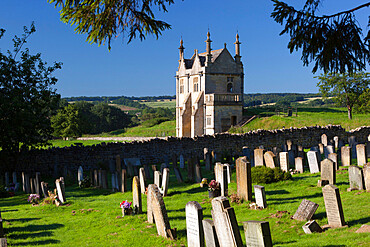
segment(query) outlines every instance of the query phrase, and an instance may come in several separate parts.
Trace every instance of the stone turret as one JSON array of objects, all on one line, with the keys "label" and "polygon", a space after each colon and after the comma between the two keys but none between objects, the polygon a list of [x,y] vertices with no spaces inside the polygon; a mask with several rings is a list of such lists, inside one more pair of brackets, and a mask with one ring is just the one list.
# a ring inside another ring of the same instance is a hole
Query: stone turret
[{"label": "stone turret", "polygon": [[235,61],[238,63],[240,63],[241,59],[240,52],[240,45],[241,43],[239,41],[239,36],[237,32],[236,37],[236,42],[234,43],[235,45]]},{"label": "stone turret", "polygon": [[184,49],[185,49],[183,45],[183,40],[181,37],[180,43],[180,47],[177,49],[179,49],[180,57],[180,62],[184,57]]},{"label": "stone turret", "polygon": [[210,38],[210,34],[208,30],[207,35],[207,40],[205,41],[206,43],[206,66],[208,66],[211,62],[212,57],[211,50],[212,50],[211,47],[211,42],[212,42]]}]

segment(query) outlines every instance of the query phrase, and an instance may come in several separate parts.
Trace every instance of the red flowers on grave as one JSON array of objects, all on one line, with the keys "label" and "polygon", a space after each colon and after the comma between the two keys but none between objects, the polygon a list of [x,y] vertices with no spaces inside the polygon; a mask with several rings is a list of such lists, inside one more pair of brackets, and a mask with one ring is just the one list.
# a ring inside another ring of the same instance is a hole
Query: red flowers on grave
[{"label": "red flowers on grave", "polygon": [[220,185],[219,182],[215,181],[216,180],[211,180],[211,181],[208,185],[209,188],[208,189],[209,198],[212,198],[217,197],[221,195]]},{"label": "red flowers on grave", "polygon": [[122,217],[126,216],[124,215],[128,215],[132,214],[132,207],[131,209],[132,202],[126,201],[127,200],[123,201],[120,204],[121,209],[122,207]]}]

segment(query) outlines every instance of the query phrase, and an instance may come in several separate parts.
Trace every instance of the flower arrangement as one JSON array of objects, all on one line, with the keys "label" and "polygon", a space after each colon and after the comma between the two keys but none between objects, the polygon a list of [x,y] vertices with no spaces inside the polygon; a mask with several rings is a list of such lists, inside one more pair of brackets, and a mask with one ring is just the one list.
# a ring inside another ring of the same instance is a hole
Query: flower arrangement
[{"label": "flower arrangement", "polygon": [[208,185],[209,188],[207,189],[210,191],[220,190],[220,186],[219,182],[215,181],[216,180],[211,180],[211,181]]},{"label": "flower arrangement", "polygon": [[133,210],[131,207],[132,203],[133,202],[123,201],[120,204],[121,209],[122,207],[122,217],[126,216],[124,215],[128,215],[132,214]]},{"label": "flower arrangement", "polygon": [[34,204],[38,204],[40,199],[40,196],[37,194],[30,194],[27,201],[30,203]]}]

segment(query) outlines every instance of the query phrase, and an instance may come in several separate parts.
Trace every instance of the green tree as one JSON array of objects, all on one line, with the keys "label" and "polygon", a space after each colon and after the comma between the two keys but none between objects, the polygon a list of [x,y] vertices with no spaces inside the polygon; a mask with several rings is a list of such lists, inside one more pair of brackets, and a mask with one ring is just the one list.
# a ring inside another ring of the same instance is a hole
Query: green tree
[{"label": "green tree", "polygon": [[87,41],[91,43],[97,43],[100,45],[106,41],[108,42],[108,49],[110,49],[110,44],[112,37],[117,37],[120,33],[124,37],[125,33],[128,33],[129,42],[138,36],[142,41],[149,34],[153,34],[158,38],[161,32],[171,27],[168,23],[156,19],[152,9],[153,6],[158,7],[160,11],[167,12],[167,6],[175,2],[172,0],[49,0],[49,3],[53,3],[56,7],[61,6],[62,8],[60,12],[61,20],[72,25],[76,25],[75,32],[80,33],[87,34]]},{"label": "green tree", "polygon": [[[285,22],[285,26],[280,35],[289,34],[290,38],[288,45],[291,53],[302,48],[302,60],[305,67],[314,60],[313,74],[320,68],[325,72],[341,73],[360,71],[366,69],[367,63],[370,63],[370,53],[369,49],[370,41],[370,29],[363,39],[362,30],[355,16],[354,12],[360,9],[370,6],[370,1],[357,7],[330,15],[317,16],[318,8],[322,0],[307,0],[302,10],[298,10],[282,1],[272,0],[275,7],[271,15],[277,23],[282,24]],[[368,27],[370,27],[370,17],[369,19]]]},{"label": "green tree", "polygon": [[119,109],[115,107],[109,105],[105,103],[99,103],[101,104],[94,105],[94,106],[91,111],[97,117],[98,121],[95,127],[94,133],[95,132],[96,133],[107,132],[119,129],[122,129],[126,127],[130,124],[131,120],[130,120],[129,116]]},{"label": "green tree", "polygon": [[[6,55],[0,51],[0,146],[4,155],[15,154],[22,148],[27,148],[42,145],[46,145],[48,140],[52,137],[53,130],[50,123],[50,116],[57,111],[60,97],[52,87],[58,80],[51,75],[55,70],[61,68],[61,63],[56,63],[52,66],[48,67],[46,63],[42,60],[40,54],[30,55],[28,48],[21,49],[31,34],[35,32],[35,27],[32,22],[30,29],[24,26],[24,34],[20,37],[15,36],[13,40],[14,44],[14,48],[12,51],[8,50]],[[5,31],[4,29],[0,29],[0,39]]]},{"label": "green tree", "polygon": [[79,117],[79,113],[75,106],[70,104],[59,110],[58,113],[51,118],[52,124],[53,129],[54,127],[54,135],[58,137],[64,137],[62,138],[73,137],[77,137],[81,136],[82,132],[80,126],[81,118]]},{"label": "green tree", "polygon": [[317,85],[324,98],[329,97],[327,96],[331,95],[335,96],[335,100],[341,105],[346,105],[348,112],[348,118],[352,120],[352,111],[355,105],[359,108],[368,106],[370,98],[369,95],[370,77],[370,73],[360,72],[351,74],[347,73],[342,74],[336,73],[327,73],[317,77],[319,81]]}]

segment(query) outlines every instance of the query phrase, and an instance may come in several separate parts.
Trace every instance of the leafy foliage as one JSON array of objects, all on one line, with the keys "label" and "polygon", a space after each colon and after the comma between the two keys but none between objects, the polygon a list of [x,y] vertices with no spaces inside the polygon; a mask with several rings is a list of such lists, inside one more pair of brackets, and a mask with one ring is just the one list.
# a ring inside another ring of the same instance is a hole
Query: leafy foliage
[{"label": "leafy foliage", "polygon": [[258,184],[262,183],[267,184],[280,181],[291,179],[291,174],[284,171],[283,171],[279,168],[278,167],[273,169],[268,167],[262,166],[258,166],[256,167],[252,167],[251,171],[252,183],[256,183]]},{"label": "leafy foliage", "polygon": [[157,6],[160,11],[167,12],[167,5],[173,4],[174,0],[49,0],[49,3],[53,3],[57,6],[62,6],[61,13],[61,20],[72,25],[76,25],[75,31],[78,33],[84,33],[88,34],[87,39],[90,43],[104,44],[107,39],[108,43],[109,50],[112,37],[128,34],[129,42],[138,36],[142,41],[149,34],[153,34],[158,38],[161,32],[172,27],[167,23],[156,19],[152,9],[153,6]]},{"label": "leafy foliage", "polygon": [[[13,40],[15,48],[6,55],[0,52],[0,146],[4,152],[17,153],[20,148],[26,148],[41,145],[45,145],[51,137],[52,131],[50,121],[50,117],[57,109],[60,97],[51,86],[55,84],[58,80],[51,74],[56,70],[61,68],[61,63],[56,63],[52,66],[48,67],[46,62],[42,61],[40,54],[30,55],[28,48],[22,49],[28,37],[37,30],[32,22],[30,29],[24,26],[24,33],[21,38],[16,36]],[[5,30],[0,30],[0,38],[4,34]],[[21,56],[17,60],[17,54]]]},{"label": "leafy foliage", "polygon": [[[285,26],[280,35],[289,34],[290,38],[288,45],[291,53],[295,50],[302,49],[302,60],[305,67],[314,60],[313,74],[319,69],[322,69],[325,73],[330,72],[338,72],[342,73],[365,69],[367,63],[370,63],[370,53],[369,49],[370,35],[369,30],[366,37],[362,40],[362,29],[360,28],[353,12],[359,9],[370,6],[370,2],[349,10],[330,15],[317,16],[318,7],[322,0],[307,0],[302,10],[298,10],[282,1],[273,0],[275,8],[271,15],[277,23],[282,24],[285,22]],[[370,17],[369,22],[368,26],[370,26]]]},{"label": "leafy foliage", "polygon": [[321,74],[323,75],[317,77],[321,80],[317,84],[320,90],[324,97],[326,97],[330,94],[334,95],[336,100],[338,104],[347,106],[348,114],[349,119],[352,119],[352,110],[354,106],[365,112],[370,110],[368,108],[370,99],[369,95],[370,77],[370,73],[360,72],[351,74],[347,73],[342,74],[334,73]]}]

